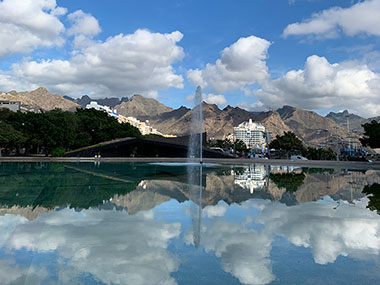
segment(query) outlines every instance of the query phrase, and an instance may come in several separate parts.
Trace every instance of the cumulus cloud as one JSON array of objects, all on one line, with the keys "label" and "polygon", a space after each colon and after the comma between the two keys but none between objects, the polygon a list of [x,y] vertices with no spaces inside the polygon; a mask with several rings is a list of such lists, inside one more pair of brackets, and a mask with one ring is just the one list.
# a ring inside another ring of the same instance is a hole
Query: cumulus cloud
[{"label": "cumulus cloud", "polygon": [[9,86],[13,82],[25,82],[25,84],[34,84],[47,87],[51,91],[76,97],[86,91],[94,97],[117,96],[123,96],[135,93],[151,96],[155,96],[158,90],[166,89],[171,87],[178,88],[183,88],[183,80],[182,76],[175,74],[172,64],[182,59],[184,55],[183,49],[176,44],[182,39],[183,35],[177,31],[167,34],[155,33],[145,30],[138,30],[134,33],[126,35],[121,34],[109,38],[103,42],[94,42],[82,49],[67,60],[58,60],[26,61],[13,65],[9,72],[0,74],[0,83],[6,77]]},{"label": "cumulus cloud", "polygon": [[292,23],[285,28],[283,35],[285,37],[292,35],[311,35],[320,38],[329,38],[338,36],[340,31],[349,36],[361,34],[380,36],[380,29],[378,28],[380,24],[380,0],[368,0],[366,1],[361,1],[348,8],[334,7],[312,15],[311,18],[305,20],[299,23]]},{"label": "cumulus cloud", "polygon": [[267,51],[271,43],[261,38],[253,36],[250,36],[245,38],[241,38],[236,42],[222,51],[221,58],[217,60],[215,64],[207,64],[204,69],[189,70],[187,74],[188,79],[195,85],[199,85],[204,88],[208,86],[217,92],[223,92],[229,90],[238,89],[250,84],[253,84],[265,80],[269,77],[268,73],[268,69],[266,65]]},{"label": "cumulus cloud", "polygon": [[29,52],[38,47],[51,47],[63,44],[64,40],[61,35],[66,29],[58,17],[66,13],[66,9],[57,6],[55,0],[4,0],[0,2],[0,57],[14,53]]},{"label": "cumulus cloud", "polygon": [[207,103],[211,104],[215,104],[221,106],[225,106],[227,103],[227,101],[223,94],[214,94],[210,93],[205,96],[204,95],[204,99]]},{"label": "cumulus cloud", "polygon": [[81,10],[78,10],[73,13],[69,14],[67,18],[72,24],[72,26],[68,29],[67,33],[70,35],[80,35],[78,34],[93,36],[99,34],[101,31],[101,29],[98,22],[96,18],[89,14],[85,13]]},{"label": "cumulus cloud", "polygon": [[380,100],[380,75],[370,70],[368,66],[350,62],[330,64],[326,58],[314,55],[307,58],[305,65],[303,70],[292,70],[276,80],[264,82],[261,89],[254,93],[260,99],[256,105],[261,105],[268,108],[275,107],[280,107],[285,104],[307,109],[337,108],[342,109],[347,109],[365,117],[376,116],[380,111],[380,107],[378,103]]},{"label": "cumulus cloud", "polygon": [[[202,101],[203,101],[209,104],[215,104],[221,107],[225,106],[227,103],[227,101],[224,95],[220,94],[215,94],[211,93],[205,94],[207,93],[203,93],[202,96]],[[190,102],[194,102],[194,94],[192,94],[186,97],[186,101],[190,103]],[[196,104],[200,101],[198,101],[194,103]]]},{"label": "cumulus cloud", "polygon": [[32,222],[12,221],[17,226],[10,228],[6,225],[13,224],[4,220],[13,219],[11,215],[0,217],[3,221],[0,227],[2,233],[9,234],[4,245],[11,251],[24,249],[38,253],[54,251],[59,257],[60,269],[60,281],[64,283],[77,283],[74,281],[84,273],[93,275],[98,280],[108,284],[112,283],[119,284],[175,284],[175,280],[169,275],[178,269],[179,261],[166,250],[169,240],[180,235],[180,224],[175,223],[169,224],[164,224],[154,220],[151,213],[147,214],[143,212],[130,217],[125,211],[101,211],[93,209],[76,212],[72,209],[67,208],[47,215],[42,215],[36,220]]}]

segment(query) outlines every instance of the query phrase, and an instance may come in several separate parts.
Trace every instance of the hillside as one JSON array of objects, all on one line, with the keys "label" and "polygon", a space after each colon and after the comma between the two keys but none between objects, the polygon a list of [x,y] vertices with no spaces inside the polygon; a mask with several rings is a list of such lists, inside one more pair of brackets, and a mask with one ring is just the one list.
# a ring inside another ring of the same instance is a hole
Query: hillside
[{"label": "hillside", "polygon": [[354,114],[350,113],[346,110],[342,111],[344,112],[333,113],[335,112],[331,112],[325,117],[332,120],[339,125],[344,128],[347,128],[347,119],[348,117],[350,131],[355,132],[353,133],[361,134],[363,133],[363,129],[361,125],[368,122],[369,120]]},{"label": "hillside", "polygon": [[[229,106],[222,110],[221,110],[214,104],[203,103],[204,130],[208,133],[208,137],[213,137],[219,139],[223,138],[226,135],[233,132],[233,127],[251,118],[254,119],[254,115],[248,111],[238,108],[234,108]],[[195,111],[200,107],[198,106],[192,110],[185,107],[180,107],[179,109],[149,118],[149,123],[155,128],[164,133],[178,135],[189,134],[192,114],[195,109]]]},{"label": "hillside", "polygon": [[349,127],[350,131],[359,135],[362,135],[364,131],[362,125],[366,123],[370,123],[373,120],[380,122],[380,116],[376,117],[369,118],[367,119],[354,114],[350,113],[346,110],[342,111],[344,112],[333,113],[335,112],[330,112],[326,117],[332,120],[336,123],[342,127],[346,129],[347,127],[347,117],[349,121]]},{"label": "hillside", "polygon": [[[332,120],[328,118],[321,116],[316,113],[312,111],[304,110],[296,108],[289,106],[285,106],[277,110],[281,118],[288,127],[293,132],[300,138],[304,141],[310,143],[320,143],[328,141],[335,142],[338,140],[343,141],[347,140],[347,133],[345,129],[337,124]],[[357,138],[357,136],[355,135],[352,137]]]},{"label": "hillside", "polygon": [[[286,131],[292,131],[305,142],[312,144],[317,144],[329,141],[333,143],[347,140],[347,134],[345,130],[330,119],[323,117],[312,111],[308,111],[288,106],[286,106],[276,111],[271,111],[258,113],[252,113],[241,108],[228,106],[221,111],[216,105],[203,103],[204,123],[204,129],[208,134],[208,138],[213,137],[217,139],[222,139],[228,134],[233,133],[233,128],[242,122],[251,119],[255,121],[260,121],[269,131],[273,138],[277,135],[281,135]],[[189,134],[191,118],[193,110],[183,107],[180,108],[160,115],[149,117],[150,124],[161,132],[176,135]]]},{"label": "hillside", "polygon": [[151,98],[147,98],[140,95],[133,95],[127,102],[123,102],[115,107],[118,113],[126,117],[131,116],[135,117],[140,120],[144,120],[150,117],[159,115],[163,113],[172,111],[173,109],[162,104],[156,100]]},{"label": "hillside", "polygon": [[21,104],[30,106],[37,109],[41,109],[47,111],[52,110],[58,108],[67,111],[75,111],[76,108],[80,106],[74,102],[68,100],[57,94],[50,93],[46,88],[41,87],[31,92],[21,92],[11,91],[7,93],[0,93],[0,100],[18,101],[22,103]]}]

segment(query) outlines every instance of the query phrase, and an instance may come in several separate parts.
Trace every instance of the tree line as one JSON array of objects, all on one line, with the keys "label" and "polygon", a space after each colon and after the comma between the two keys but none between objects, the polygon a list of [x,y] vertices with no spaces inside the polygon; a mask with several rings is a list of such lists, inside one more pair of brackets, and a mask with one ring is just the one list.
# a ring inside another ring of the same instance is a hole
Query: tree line
[{"label": "tree line", "polygon": [[128,137],[141,137],[140,131],[136,128],[127,123],[119,123],[116,118],[109,116],[107,113],[93,109],[78,109],[74,112],[63,111],[58,109],[40,113],[26,112],[12,112],[7,109],[0,109],[0,147],[2,155],[17,154],[40,154],[57,156],[61,155],[67,151],[119,138]]},{"label": "tree line", "polygon": [[309,159],[316,160],[336,160],[336,155],[332,149],[330,148],[325,149],[321,148],[305,147],[300,139],[296,137],[295,133],[288,131],[290,132],[285,132],[282,136],[278,135],[276,137],[269,145],[269,148],[279,150],[283,152],[281,155],[285,157],[289,157],[292,153],[296,152],[300,152],[303,156]]}]

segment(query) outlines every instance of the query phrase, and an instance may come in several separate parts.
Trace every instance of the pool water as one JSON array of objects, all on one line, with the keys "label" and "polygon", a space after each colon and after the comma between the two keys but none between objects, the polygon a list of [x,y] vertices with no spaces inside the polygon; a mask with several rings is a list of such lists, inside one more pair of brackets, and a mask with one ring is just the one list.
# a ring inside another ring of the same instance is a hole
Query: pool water
[{"label": "pool water", "polygon": [[237,165],[233,166],[205,165],[201,170],[198,165],[133,163],[0,163],[0,284],[359,284],[380,284],[380,172],[372,170],[325,169],[259,165]]}]

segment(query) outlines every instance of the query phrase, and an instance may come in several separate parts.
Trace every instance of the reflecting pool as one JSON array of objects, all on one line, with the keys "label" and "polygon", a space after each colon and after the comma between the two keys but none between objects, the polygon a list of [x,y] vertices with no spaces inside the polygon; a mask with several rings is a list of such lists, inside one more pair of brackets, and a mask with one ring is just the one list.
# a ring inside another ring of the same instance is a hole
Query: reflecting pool
[{"label": "reflecting pool", "polygon": [[197,165],[132,163],[0,163],[0,284],[359,284],[380,284],[380,172],[372,170],[355,171],[347,169],[324,169],[283,166],[251,165],[224,166],[211,164],[200,169]]}]

